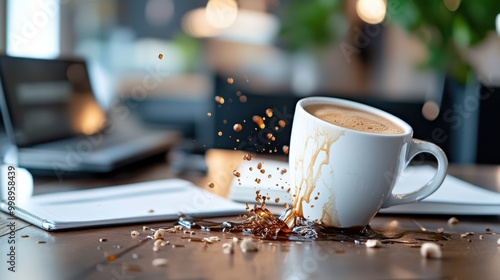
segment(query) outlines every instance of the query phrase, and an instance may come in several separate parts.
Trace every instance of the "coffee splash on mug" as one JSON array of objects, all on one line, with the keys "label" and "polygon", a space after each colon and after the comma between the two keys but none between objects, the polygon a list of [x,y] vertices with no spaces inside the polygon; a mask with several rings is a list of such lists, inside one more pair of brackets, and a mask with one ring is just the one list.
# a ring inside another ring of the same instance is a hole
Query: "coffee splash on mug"
[{"label": "coffee splash on mug", "polygon": [[[315,148],[310,157],[310,162],[304,163],[303,156],[299,155],[295,156],[296,164],[295,174],[301,174],[300,176],[295,175],[302,179],[295,187],[295,192],[293,204],[290,208],[286,209],[280,218],[292,229],[297,225],[303,224],[304,220],[308,219],[304,214],[304,204],[310,204],[312,196],[318,181],[323,171],[323,167],[328,167],[330,163],[330,153],[332,145],[344,134],[342,133],[332,134],[326,131],[320,131],[315,127],[315,134],[314,138],[310,137],[306,140],[305,149],[300,149],[301,152],[310,153],[307,148],[311,145]],[[335,208],[335,196],[330,192],[329,203],[323,205],[323,214],[320,220],[315,222],[330,224],[339,224]]]}]

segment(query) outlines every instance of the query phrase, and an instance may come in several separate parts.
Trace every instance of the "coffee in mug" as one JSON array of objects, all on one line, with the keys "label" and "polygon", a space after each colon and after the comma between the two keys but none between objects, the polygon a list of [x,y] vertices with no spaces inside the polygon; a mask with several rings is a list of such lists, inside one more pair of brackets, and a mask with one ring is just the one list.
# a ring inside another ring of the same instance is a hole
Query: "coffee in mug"
[{"label": "coffee in mug", "polygon": [[305,110],[311,114],[325,121],[342,127],[365,132],[383,134],[400,134],[405,133],[403,129],[391,121],[380,116],[364,111],[359,110],[352,108],[339,106],[328,104],[314,104],[304,107]]}]

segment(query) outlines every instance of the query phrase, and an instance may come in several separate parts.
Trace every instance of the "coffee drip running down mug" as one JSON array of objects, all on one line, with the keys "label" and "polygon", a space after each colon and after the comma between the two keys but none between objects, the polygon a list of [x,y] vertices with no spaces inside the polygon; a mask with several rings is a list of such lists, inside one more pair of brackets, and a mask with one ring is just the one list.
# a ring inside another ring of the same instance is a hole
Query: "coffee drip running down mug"
[{"label": "coffee drip running down mug", "polygon": [[[413,132],[411,127],[399,118],[380,110],[360,103],[329,97],[306,97],[297,103],[293,122],[289,154],[290,182],[295,191],[294,202],[290,214],[285,220],[289,226],[293,226],[297,218],[301,217],[319,222],[325,226],[341,228],[363,227],[367,225],[380,209],[394,205],[420,201],[437,190],[445,179],[448,164],[446,156],[442,150],[434,144],[412,138]],[[374,119],[381,118],[395,126],[400,132],[386,134],[362,131],[346,128],[323,120],[303,108],[314,104],[319,104],[339,106],[354,112],[362,112],[361,115],[371,115]],[[421,153],[430,153],[437,159],[437,172],[431,180],[413,192],[404,194],[393,194],[393,188],[398,177],[414,156]]]}]

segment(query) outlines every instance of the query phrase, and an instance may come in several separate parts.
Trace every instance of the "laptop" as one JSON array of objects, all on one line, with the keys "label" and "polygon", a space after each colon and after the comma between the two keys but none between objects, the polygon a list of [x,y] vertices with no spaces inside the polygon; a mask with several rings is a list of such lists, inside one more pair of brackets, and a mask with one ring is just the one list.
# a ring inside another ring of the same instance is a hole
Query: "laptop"
[{"label": "laptop", "polygon": [[68,172],[82,172],[105,173],[149,157],[165,152],[180,140],[180,135],[177,131],[155,130],[148,129],[135,122],[129,108],[122,104],[113,107],[107,112],[100,106],[93,92],[85,60],[60,58],[56,59],[42,59],[15,57],[0,55],[0,107],[7,136],[18,148],[18,165],[33,171],[49,172],[59,177]]}]

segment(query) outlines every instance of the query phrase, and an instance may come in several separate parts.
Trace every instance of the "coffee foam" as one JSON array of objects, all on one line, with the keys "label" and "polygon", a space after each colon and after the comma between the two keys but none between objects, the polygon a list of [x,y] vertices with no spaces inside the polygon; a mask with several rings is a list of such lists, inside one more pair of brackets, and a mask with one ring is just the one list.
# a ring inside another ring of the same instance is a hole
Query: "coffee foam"
[{"label": "coffee foam", "polygon": [[385,118],[379,116],[368,112],[341,106],[326,104],[314,104],[305,106],[304,109],[311,114],[327,122],[346,128],[364,132],[380,134],[403,134],[404,130],[399,126],[390,121]]}]

